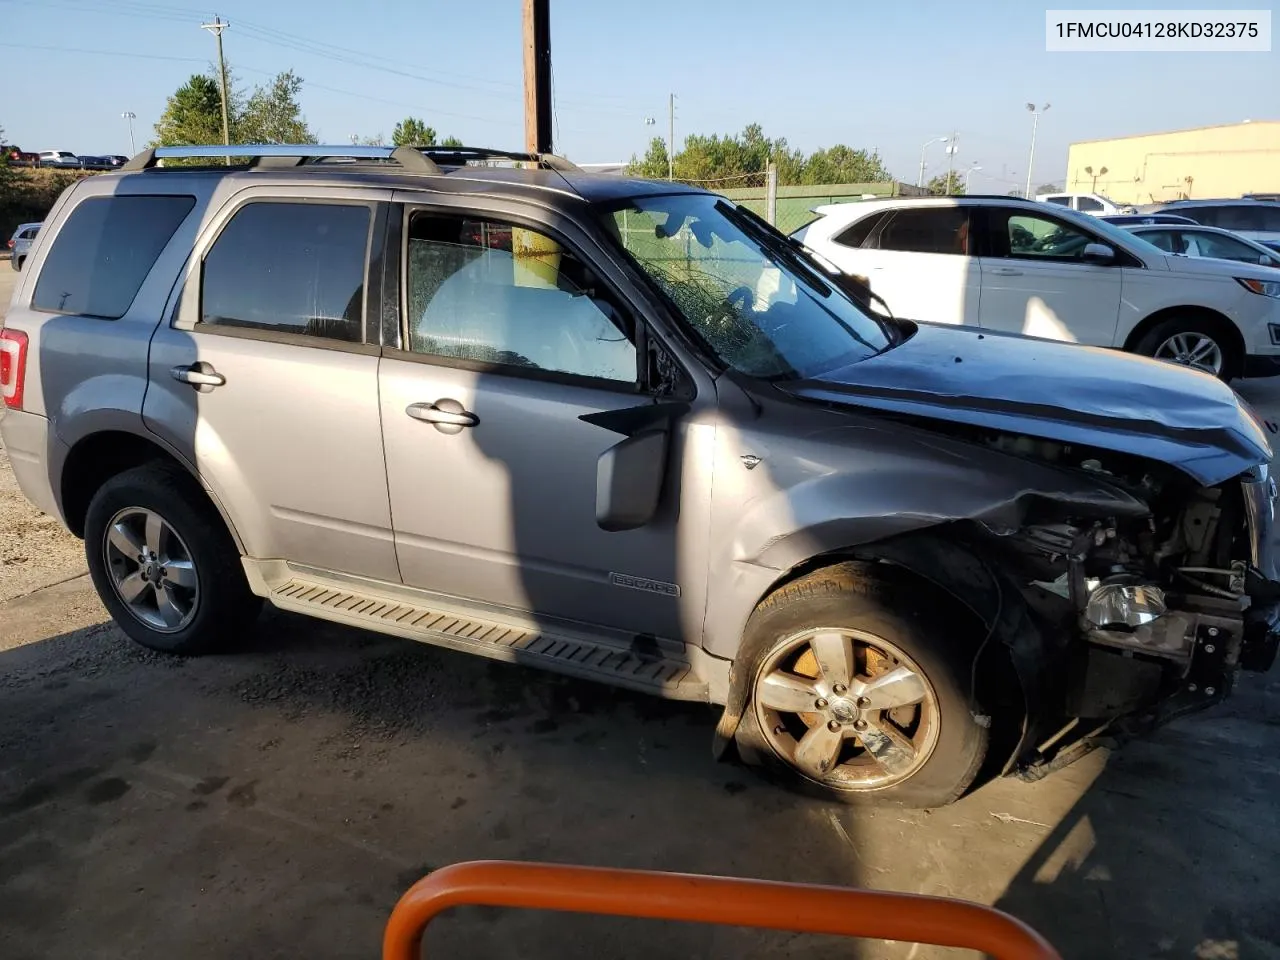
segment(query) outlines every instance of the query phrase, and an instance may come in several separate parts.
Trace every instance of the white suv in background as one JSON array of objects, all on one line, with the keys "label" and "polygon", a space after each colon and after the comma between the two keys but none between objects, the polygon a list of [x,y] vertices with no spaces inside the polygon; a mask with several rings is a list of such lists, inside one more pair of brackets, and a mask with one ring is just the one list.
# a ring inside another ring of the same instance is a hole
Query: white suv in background
[{"label": "white suv in background", "polygon": [[1049,203],[1065,207],[1095,216],[1114,215],[1136,212],[1136,208],[1131,205],[1118,204],[1106,197],[1095,193],[1056,193],[1052,194],[1038,194],[1035,198],[1037,202]]},{"label": "white suv in background", "polygon": [[1189,365],[1224,378],[1280,374],[1280,286],[1274,268],[1224,261],[1173,256],[1129,232],[1082,213],[1009,197],[895,198],[815,207],[818,217],[792,237],[846,272],[864,279],[895,315],[919,321],[977,326],[992,330],[1116,348]]}]

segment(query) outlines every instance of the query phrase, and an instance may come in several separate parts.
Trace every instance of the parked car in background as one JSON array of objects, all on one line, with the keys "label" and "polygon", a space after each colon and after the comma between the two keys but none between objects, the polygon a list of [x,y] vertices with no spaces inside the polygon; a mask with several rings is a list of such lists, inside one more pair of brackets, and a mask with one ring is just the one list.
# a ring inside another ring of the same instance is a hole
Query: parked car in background
[{"label": "parked car in background", "polygon": [[[1271,667],[1279,608],[1267,431],[1229,388],[1206,375],[1110,351],[874,316],[845,294],[847,278],[729,199],[681,184],[586,173],[557,157],[470,151],[467,157],[522,160],[534,169],[466,167],[456,151],[309,145],[228,148],[292,161],[333,154],[363,161],[199,170],[157,167],[146,151],[119,172],[79,179],[60,199],[17,286],[0,340],[1,433],[22,492],[85,540],[87,566],[104,605],[135,642],[176,655],[212,652],[243,639],[263,601],[306,615],[663,696],[721,705],[713,743],[791,786],[831,800],[937,806],[960,798],[983,769],[1039,777],[1110,737],[1129,737],[1227,698],[1239,670]],[[225,147],[177,147],[160,156],[219,158]],[[1007,213],[1039,217],[1044,206],[1022,202]],[[99,265],[123,249],[107,282]]]},{"label": "parked car in background", "polygon": [[82,167],[82,162],[78,156],[68,151],[52,150],[39,152],[39,162],[41,166],[64,167]]},{"label": "parked car in background", "polygon": [[1192,223],[1188,225],[1139,225],[1125,228],[1161,249],[1176,255],[1213,258],[1272,267],[1280,266],[1280,252],[1255,241],[1237,235],[1229,231]]},{"label": "parked car in background", "polygon": [[1036,195],[1036,201],[1061,206],[1084,213],[1097,216],[1135,212],[1136,208],[1131,205],[1121,205],[1100,194],[1092,193],[1055,193]]},{"label": "parked car in background", "polygon": [[35,166],[39,161],[39,154],[22,151],[17,145],[0,146],[0,154],[4,155],[10,166]]},{"label": "parked car in background", "polygon": [[897,198],[817,207],[820,217],[793,236],[848,273],[864,278],[895,314],[917,320],[978,327],[1120,349],[1191,365],[1224,378],[1280,373],[1280,344],[1272,333],[1280,330],[1280,290],[1271,267],[1173,256],[1124,229],[1069,209],[1014,198],[1013,197]]},{"label": "parked car in background", "polygon": [[1120,214],[1099,216],[1098,219],[1120,226],[1155,224],[1193,224],[1197,222],[1187,217],[1173,214]]},{"label": "parked car in background", "polygon": [[1263,244],[1270,248],[1280,250],[1280,203],[1265,199],[1240,199],[1184,200],[1167,203],[1159,207],[1159,211],[1173,213],[1188,217],[1201,224],[1220,228]]},{"label": "parked car in background", "polygon": [[15,270],[21,270],[27,258],[31,245],[39,231],[41,222],[20,224],[6,243],[11,256],[11,267]]}]

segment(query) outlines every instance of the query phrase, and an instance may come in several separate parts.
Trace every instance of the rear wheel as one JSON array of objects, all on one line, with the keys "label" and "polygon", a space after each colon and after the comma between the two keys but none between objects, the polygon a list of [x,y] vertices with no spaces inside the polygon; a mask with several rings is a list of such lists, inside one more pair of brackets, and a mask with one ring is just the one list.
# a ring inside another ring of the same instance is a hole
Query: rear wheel
[{"label": "rear wheel", "polygon": [[137,643],[162,652],[189,655],[209,652],[229,646],[247,628],[260,609],[261,601],[250,592],[233,542],[222,521],[198,485],[184,471],[161,464],[147,464],[111,477],[95,494],[88,507],[85,524],[86,561],[99,596],[119,626]]},{"label": "rear wheel", "polygon": [[1135,352],[1158,359],[1187,366],[1226,380],[1238,375],[1242,362],[1234,341],[1220,324],[1206,318],[1190,316],[1171,318],[1156,325],[1139,340],[1135,347]]},{"label": "rear wheel", "polygon": [[845,563],[816,572],[782,587],[763,602],[749,622],[744,650],[754,650],[750,699],[736,735],[740,755],[789,787],[848,803],[896,803],[927,808],[955,801],[973,782],[986,754],[989,731],[974,718],[967,693],[974,650],[971,633],[935,613],[950,606],[924,595],[926,590],[877,579],[872,566]]}]

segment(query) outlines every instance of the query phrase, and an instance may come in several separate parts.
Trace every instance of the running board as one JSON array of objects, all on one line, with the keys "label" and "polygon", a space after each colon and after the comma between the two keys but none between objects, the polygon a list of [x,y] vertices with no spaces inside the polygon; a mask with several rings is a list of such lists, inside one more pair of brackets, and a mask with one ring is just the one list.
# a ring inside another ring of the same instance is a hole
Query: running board
[{"label": "running board", "polygon": [[326,620],[641,691],[671,699],[707,701],[708,685],[695,675],[689,663],[658,647],[657,642],[628,642],[628,635],[601,636],[567,625],[546,626],[518,613],[488,610],[481,614],[432,595],[416,596],[417,591],[401,587],[384,588],[367,581],[352,581],[309,570],[302,572],[281,562],[244,560],[253,588],[278,608]]}]

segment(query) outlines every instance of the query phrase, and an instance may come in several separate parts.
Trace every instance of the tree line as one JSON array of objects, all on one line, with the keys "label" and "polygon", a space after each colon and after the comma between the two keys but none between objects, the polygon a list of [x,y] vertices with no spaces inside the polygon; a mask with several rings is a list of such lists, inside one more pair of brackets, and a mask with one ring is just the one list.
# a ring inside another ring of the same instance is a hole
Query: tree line
[{"label": "tree line", "polygon": [[[228,138],[231,144],[318,143],[302,112],[299,97],[304,81],[291,70],[286,70],[246,92],[228,67]],[[194,74],[168,98],[150,146],[173,146],[223,143],[221,85],[215,70]],[[420,118],[406,117],[396,125],[391,138],[392,146],[462,146],[461,140],[451,136],[442,138]],[[386,145],[386,139],[380,133],[370,136],[356,136],[353,141],[367,145]]]}]

